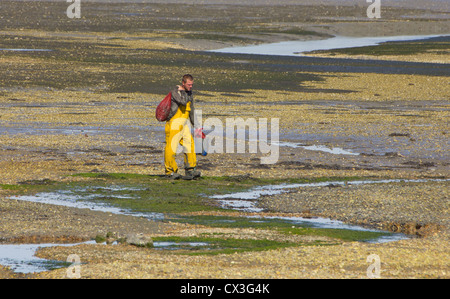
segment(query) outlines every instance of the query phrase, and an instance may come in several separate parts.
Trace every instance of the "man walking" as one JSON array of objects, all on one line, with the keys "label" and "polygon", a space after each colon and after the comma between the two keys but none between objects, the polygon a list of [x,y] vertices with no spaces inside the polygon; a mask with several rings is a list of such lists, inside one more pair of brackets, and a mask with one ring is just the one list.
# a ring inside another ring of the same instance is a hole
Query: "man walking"
[{"label": "man walking", "polygon": [[[188,121],[194,126],[195,121],[194,116],[194,101],[192,91],[194,79],[192,75],[187,74],[183,76],[181,86],[176,86],[171,92],[171,109],[165,127],[166,143],[164,155],[165,172],[166,176],[175,179],[194,179],[200,177],[201,173],[195,169],[197,164],[194,140],[191,133]],[[182,145],[184,154],[185,172],[185,177],[178,173],[178,167],[175,159],[178,146],[178,144]]]}]

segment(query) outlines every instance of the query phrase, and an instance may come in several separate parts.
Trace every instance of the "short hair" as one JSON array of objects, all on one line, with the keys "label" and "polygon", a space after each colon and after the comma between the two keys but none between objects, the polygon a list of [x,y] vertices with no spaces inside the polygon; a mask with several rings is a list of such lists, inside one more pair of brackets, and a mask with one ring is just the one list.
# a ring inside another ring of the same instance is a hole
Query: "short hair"
[{"label": "short hair", "polygon": [[194,79],[192,75],[188,74],[187,74],[183,76],[182,81],[182,82],[186,83],[184,82],[187,82],[187,80],[193,81]]}]

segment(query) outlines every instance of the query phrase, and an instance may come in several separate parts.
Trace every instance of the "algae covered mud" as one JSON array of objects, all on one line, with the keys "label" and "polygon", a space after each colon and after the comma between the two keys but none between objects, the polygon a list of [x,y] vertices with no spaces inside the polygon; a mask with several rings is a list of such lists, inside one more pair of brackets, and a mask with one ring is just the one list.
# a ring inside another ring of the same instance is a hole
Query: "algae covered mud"
[{"label": "algae covered mud", "polygon": [[[245,209],[256,214],[244,216],[237,214],[228,216],[174,215],[174,211],[180,212],[205,211],[208,206],[201,206],[202,201],[216,206],[215,199],[212,203],[209,199],[228,198],[220,201],[220,206],[225,206],[223,202],[232,203],[234,198],[249,199],[257,199],[260,189],[273,189],[276,193],[302,186],[322,186],[334,182],[310,183],[303,183],[287,185],[262,186],[254,190],[220,195],[214,194],[209,196],[205,193],[225,192],[247,188],[263,181],[246,179],[237,181],[232,178],[203,178],[208,182],[196,184],[196,191],[188,196],[200,198],[197,203],[181,200],[165,189],[173,187],[157,177],[133,176],[123,174],[109,175],[96,175],[86,174],[81,176],[98,178],[91,182],[64,184],[47,182],[42,191],[32,195],[17,195],[9,199],[48,205],[56,205],[80,209],[88,209],[110,214],[130,215],[154,221],[175,221],[179,223],[198,224],[214,227],[264,229],[273,230],[273,234],[296,234],[316,238],[315,243],[302,241],[266,242],[255,241],[244,243],[236,239],[233,243],[232,239],[225,240],[203,236],[193,237],[157,237],[152,246],[157,249],[176,250],[189,249],[191,253],[202,254],[216,254],[230,252],[267,250],[289,246],[313,246],[337,244],[343,240],[361,241],[375,243],[390,242],[408,238],[405,234],[398,233],[394,234],[384,231],[345,224],[341,222],[309,215],[305,217],[293,216],[258,216],[262,210],[255,207]],[[71,247],[82,244],[97,244],[93,241],[80,243],[66,244],[12,244],[0,245],[1,258],[0,264],[9,267],[16,273],[36,273],[69,266],[71,264],[63,261],[49,261],[35,256],[36,249],[57,246]],[[157,189],[165,195],[158,197],[151,189]],[[389,182],[369,182],[353,181],[352,183],[360,184]],[[170,208],[177,203],[184,207]],[[234,182],[233,187],[222,182]],[[242,210],[232,204],[232,210]],[[329,241],[320,238],[326,236],[330,237]],[[97,236],[99,243],[104,239]],[[208,188],[204,189],[205,184]]]},{"label": "algae covered mud", "polygon": [[[387,185],[401,182],[403,180],[386,180],[362,181],[358,178],[325,178],[317,180],[280,180],[256,179],[248,177],[206,177],[194,182],[190,181],[173,181],[156,176],[124,174],[86,173],[75,176],[84,180],[68,182],[31,181],[18,185],[3,185],[4,189],[14,190],[17,195],[11,197],[8,201],[30,203],[51,207],[60,206],[69,207],[75,211],[78,222],[83,222],[87,209],[110,219],[114,214],[125,215],[147,222],[147,230],[156,221],[173,228],[163,234],[152,231],[153,249],[145,249],[148,253],[161,254],[165,251],[177,255],[214,256],[233,253],[257,252],[287,248],[297,248],[331,246],[340,246],[349,242],[367,242],[371,244],[382,244],[407,240],[414,237],[399,233],[391,233],[376,228],[375,224],[366,223],[364,227],[346,224],[340,221],[317,217],[311,211],[277,214],[273,207],[264,210],[248,209],[244,214],[240,208],[223,206],[223,201],[231,202],[237,198],[254,201],[267,191],[266,198],[277,200],[278,196],[267,196],[294,189],[300,191],[306,187],[333,189],[341,183],[351,189],[355,186],[368,184]],[[0,245],[0,249],[6,256],[0,261],[4,265],[8,265],[17,273],[33,273],[43,275],[44,271],[60,269],[64,271],[71,264],[60,260],[60,255],[46,254],[47,250],[58,250],[63,254],[70,252],[86,252],[78,246],[94,246],[97,250],[108,249],[111,245],[98,244],[93,241],[65,245],[57,244]],[[55,240],[59,240],[58,234],[64,233],[80,236],[78,230],[86,231],[86,227],[52,218],[52,212],[45,208],[42,221],[57,224],[58,228],[45,230],[37,224],[36,230],[42,234],[52,234]],[[98,243],[113,236],[115,241],[122,239],[128,229],[135,229],[134,224],[121,232],[117,231],[105,233],[107,238],[97,235]],[[449,184],[444,180],[412,180],[403,182],[405,184]],[[99,234],[106,229],[114,229],[108,219],[109,224],[92,231]],[[117,250],[131,250],[130,245],[116,245]],[[33,236],[24,236],[22,243],[32,240]],[[17,238],[17,233],[12,232],[9,242]],[[39,258],[32,256],[39,247]],[[441,210],[435,210],[435,222]],[[180,193],[175,187],[183,187],[184,192]],[[133,224],[129,219],[127,225]]]},{"label": "algae covered mud", "polygon": [[[448,249],[448,189],[449,43],[447,38],[384,43],[380,45],[309,53],[310,57],[286,57],[266,55],[216,53],[208,50],[298,40],[326,40],[336,36],[352,36],[449,35],[446,1],[415,1],[422,6],[390,4],[383,0],[381,19],[369,19],[366,13],[368,4],[326,1],[268,3],[271,1],[212,1],[190,4],[172,1],[82,1],[81,18],[70,18],[65,14],[70,3],[62,1],[1,1],[0,80],[0,237],[3,244],[77,244],[73,246],[45,246],[35,252],[37,258],[65,263],[72,253],[81,258],[81,278],[367,278],[367,257],[376,254],[381,258],[381,278],[449,278]],[[164,147],[163,126],[154,119],[154,108],[185,72],[195,76],[196,108],[202,109],[204,119],[280,119],[279,161],[271,165],[260,164],[262,153],[212,153],[197,157],[204,179],[193,181],[171,181],[163,178],[162,152]],[[94,238],[118,239],[136,233],[153,239],[154,248],[142,248],[115,241],[113,245],[90,243]],[[23,275],[0,267],[0,277],[67,278],[67,263],[62,268]],[[266,186],[279,190],[254,199],[233,201],[239,192],[265,190]],[[390,242],[366,242],[380,237],[409,235]],[[346,226],[342,230],[303,224],[323,221],[327,225]],[[363,185],[356,182],[383,182]],[[296,186],[286,190],[279,186]]]}]

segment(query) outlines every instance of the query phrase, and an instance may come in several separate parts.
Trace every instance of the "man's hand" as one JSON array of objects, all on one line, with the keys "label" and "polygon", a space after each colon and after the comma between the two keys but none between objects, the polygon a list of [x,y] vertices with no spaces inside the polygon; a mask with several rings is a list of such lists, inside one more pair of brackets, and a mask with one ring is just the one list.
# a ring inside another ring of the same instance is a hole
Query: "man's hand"
[{"label": "man's hand", "polygon": [[203,128],[197,128],[196,130],[195,128],[194,135],[195,137],[205,139],[206,135],[203,132]]}]

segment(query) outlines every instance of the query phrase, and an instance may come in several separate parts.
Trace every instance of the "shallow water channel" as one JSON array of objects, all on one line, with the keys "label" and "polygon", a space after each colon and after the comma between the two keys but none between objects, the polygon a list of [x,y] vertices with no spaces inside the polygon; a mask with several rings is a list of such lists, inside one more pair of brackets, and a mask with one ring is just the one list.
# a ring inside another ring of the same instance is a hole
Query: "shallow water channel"
[{"label": "shallow water channel", "polygon": [[[23,274],[48,271],[49,269],[63,267],[71,264],[61,261],[52,261],[36,257],[35,253],[38,248],[41,248],[55,246],[74,246],[82,243],[70,244],[60,244],[46,243],[42,244],[0,244],[0,264],[4,266],[10,267],[10,269],[17,273],[25,273]],[[84,242],[87,243],[95,244],[95,241]]]},{"label": "shallow water channel", "polygon": [[374,46],[384,42],[399,41],[405,41],[420,40],[449,35],[404,35],[400,36],[390,36],[368,37],[358,37],[336,36],[327,39],[313,40],[309,40],[289,41],[249,46],[222,48],[224,49],[213,50],[210,52],[225,53],[243,54],[266,55],[297,56],[307,56],[309,52],[319,50],[326,50],[348,48],[370,46]]},{"label": "shallow water channel", "polygon": [[[331,184],[335,185],[352,184],[356,185],[365,184],[382,184],[398,182],[422,182],[426,180],[393,180],[355,181],[348,182],[336,181],[309,183],[271,185],[255,187],[247,191],[210,196],[221,204],[223,208],[256,213],[263,211],[256,205],[260,196],[280,194],[296,188],[305,187],[317,187],[326,186]],[[11,199],[79,208],[85,208],[98,211],[143,217],[153,221],[164,220],[164,213],[139,213],[115,207],[95,200],[98,195],[90,194],[91,189],[79,187],[72,190],[61,190],[50,192],[43,192],[32,195],[11,197]],[[38,258],[33,255],[39,247],[60,246],[72,246],[80,244],[0,244],[0,264],[11,267],[14,272],[27,273],[45,271],[52,268],[66,266],[70,263],[49,261]],[[381,232],[381,231],[344,223],[340,221],[325,218],[277,217],[247,216],[256,222],[277,220],[291,223],[295,226],[334,229],[338,229]],[[375,243],[390,242],[410,238],[402,233],[389,233],[367,242]],[[154,242],[155,249],[177,250],[187,244],[179,244],[172,242]],[[126,190],[130,191],[139,190],[137,187],[116,186],[112,187],[97,187],[107,189],[112,193]],[[193,243],[186,246],[205,246],[208,244],[198,243]],[[120,196],[118,193],[113,196]]]},{"label": "shallow water channel", "polygon": [[[95,241],[89,241],[81,243],[61,244],[48,243],[34,244],[0,244],[0,265],[10,267],[10,269],[17,273],[24,273],[24,274],[41,272],[63,267],[68,266],[74,263],[70,261],[54,261],[41,258],[35,256],[35,252],[40,248],[56,246],[64,246],[68,247],[83,244],[100,244]],[[153,245],[155,249],[166,250],[174,250],[181,249],[185,247],[193,247],[200,246],[204,247],[208,246],[208,243],[202,242],[158,242],[154,241]]]}]

